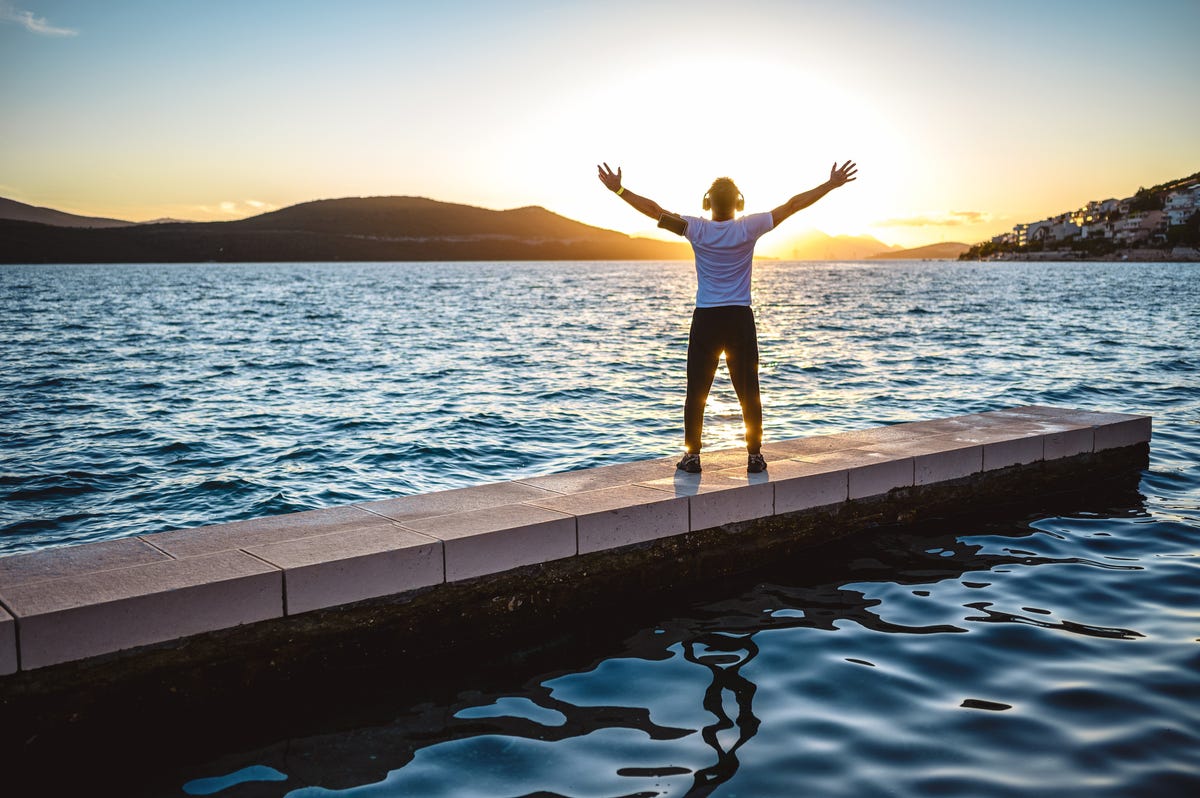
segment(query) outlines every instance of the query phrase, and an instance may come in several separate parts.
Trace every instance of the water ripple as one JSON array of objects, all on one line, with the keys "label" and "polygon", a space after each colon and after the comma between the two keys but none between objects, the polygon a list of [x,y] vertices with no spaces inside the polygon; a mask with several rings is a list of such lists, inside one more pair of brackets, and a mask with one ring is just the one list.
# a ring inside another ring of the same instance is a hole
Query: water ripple
[{"label": "water ripple", "polygon": [[[1200,283],[1192,264],[764,264],[755,273],[768,440],[1029,403],[1054,403],[1154,414],[1152,461],[1138,488],[1028,519],[980,519],[854,536],[670,607],[635,601],[601,614],[550,667],[516,666],[492,676],[485,660],[467,680],[438,691],[397,678],[409,663],[385,658],[329,682],[375,680],[372,722],[361,721],[362,707],[297,695],[306,719],[283,737],[234,746],[213,760],[178,749],[163,796],[184,792],[268,796],[792,796],[1194,796],[1200,790],[1200,385]],[[0,268],[0,338],[9,367],[0,378],[0,551],[15,552],[646,458],[677,450],[692,277],[687,264],[315,264],[22,267]],[[712,447],[739,443],[737,401],[723,370],[713,391],[706,435]],[[121,772],[135,774],[148,766],[135,750]],[[495,654],[524,663],[522,651]]]}]

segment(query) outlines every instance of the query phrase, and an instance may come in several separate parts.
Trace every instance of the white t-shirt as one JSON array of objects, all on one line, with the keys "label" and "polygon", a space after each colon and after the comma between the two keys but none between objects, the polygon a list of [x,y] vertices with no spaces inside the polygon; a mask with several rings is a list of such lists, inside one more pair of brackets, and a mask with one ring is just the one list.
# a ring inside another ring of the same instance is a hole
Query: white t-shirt
[{"label": "white t-shirt", "polygon": [[773,217],[769,211],[720,222],[693,216],[683,216],[687,223],[685,236],[693,245],[698,282],[696,301],[696,307],[713,307],[737,305],[746,306],[751,305],[751,276],[754,246],[758,238],[773,228]]}]

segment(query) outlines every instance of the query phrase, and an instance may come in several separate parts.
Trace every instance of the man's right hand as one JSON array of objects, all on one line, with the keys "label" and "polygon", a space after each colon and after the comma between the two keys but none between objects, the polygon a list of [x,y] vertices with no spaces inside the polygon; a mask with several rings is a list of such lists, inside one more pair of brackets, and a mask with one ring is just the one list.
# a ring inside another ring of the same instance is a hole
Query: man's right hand
[{"label": "man's right hand", "polygon": [[616,191],[620,189],[622,180],[622,174],[620,166],[615,174],[606,162],[602,166],[598,166],[598,176],[602,183],[611,191]]},{"label": "man's right hand", "polygon": [[[624,190],[620,197],[641,213],[657,221],[664,211],[658,204],[629,190]],[[622,189],[622,173],[620,168],[614,173],[606,162],[602,166],[598,166],[598,176],[605,187],[614,192]]]}]

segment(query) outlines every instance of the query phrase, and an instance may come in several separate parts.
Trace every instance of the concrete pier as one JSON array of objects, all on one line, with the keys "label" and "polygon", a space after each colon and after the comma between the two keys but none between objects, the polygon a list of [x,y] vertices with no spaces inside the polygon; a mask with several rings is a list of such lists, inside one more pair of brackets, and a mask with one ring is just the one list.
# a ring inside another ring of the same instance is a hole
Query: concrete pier
[{"label": "concrete pier", "polygon": [[401,636],[453,616],[496,617],[533,601],[534,593],[563,596],[566,582],[585,592],[638,584],[668,572],[680,581],[703,576],[690,562],[717,562],[721,573],[870,525],[972,500],[972,495],[1035,492],[1051,467],[1059,476],[1145,466],[1151,432],[1149,416],[1030,406],[776,442],[763,447],[769,470],[747,475],[744,451],[705,452],[703,474],[676,472],[673,457],[50,550],[0,558],[0,701],[45,690],[56,680],[70,682],[180,660],[201,664],[218,647],[226,658],[270,640],[273,650],[378,624]]}]

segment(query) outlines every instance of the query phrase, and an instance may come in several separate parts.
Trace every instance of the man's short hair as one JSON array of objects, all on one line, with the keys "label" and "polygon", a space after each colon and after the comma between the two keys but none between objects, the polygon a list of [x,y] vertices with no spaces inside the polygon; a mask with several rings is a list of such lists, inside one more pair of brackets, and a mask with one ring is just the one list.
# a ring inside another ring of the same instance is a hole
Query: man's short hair
[{"label": "man's short hair", "polygon": [[713,209],[724,211],[733,211],[736,207],[740,191],[732,179],[728,177],[718,177],[712,184],[708,193],[709,200]]}]

